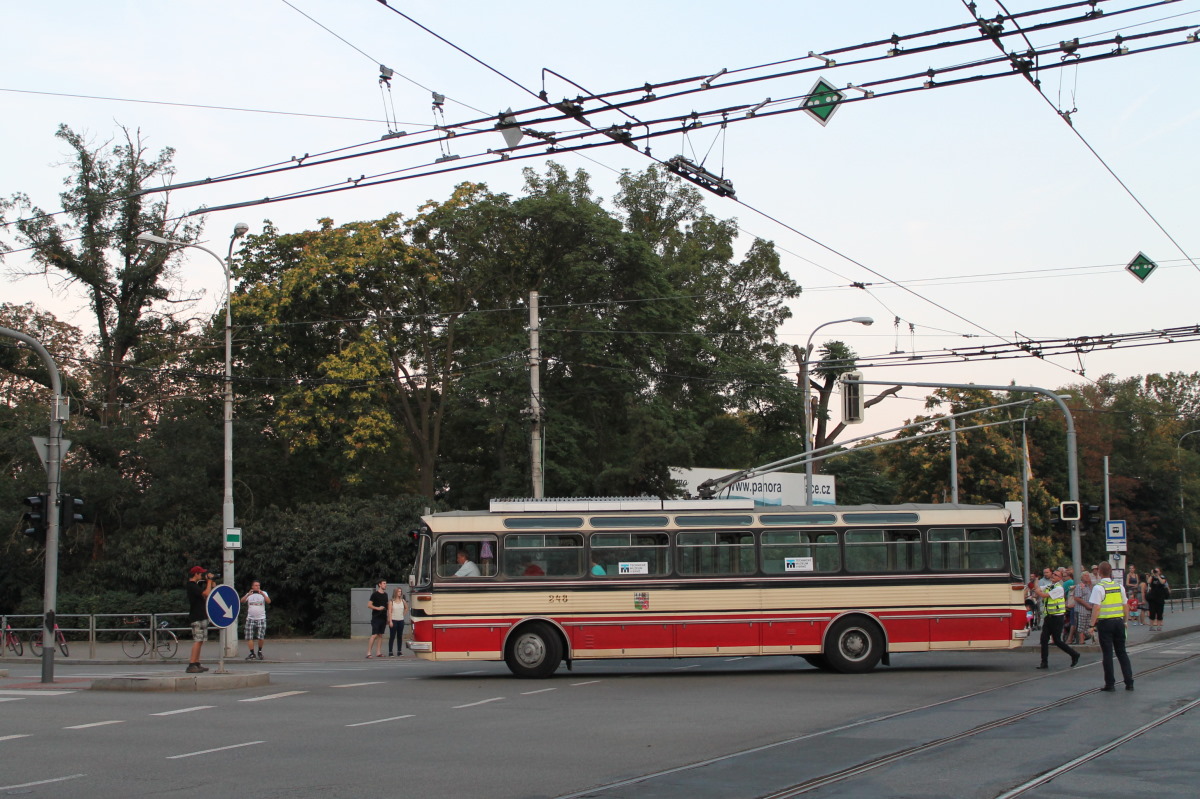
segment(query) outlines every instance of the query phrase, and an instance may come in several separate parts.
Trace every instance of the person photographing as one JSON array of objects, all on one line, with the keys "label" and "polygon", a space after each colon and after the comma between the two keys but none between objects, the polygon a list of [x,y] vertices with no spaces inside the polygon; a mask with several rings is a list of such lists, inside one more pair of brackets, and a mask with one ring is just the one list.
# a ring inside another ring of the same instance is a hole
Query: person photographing
[{"label": "person photographing", "polygon": [[193,566],[189,571],[187,590],[189,618],[193,641],[187,673],[200,673],[210,670],[199,663],[203,645],[207,639],[207,633],[209,622],[206,607],[207,598],[214,587],[214,575],[201,566]]},{"label": "person photographing", "polygon": [[[271,602],[269,595],[262,590],[260,582],[255,580],[250,589],[240,600],[247,608],[244,637],[250,650],[246,660],[262,660],[267,618],[266,608]],[[255,642],[257,642],[257,657],[255,653]]]}]

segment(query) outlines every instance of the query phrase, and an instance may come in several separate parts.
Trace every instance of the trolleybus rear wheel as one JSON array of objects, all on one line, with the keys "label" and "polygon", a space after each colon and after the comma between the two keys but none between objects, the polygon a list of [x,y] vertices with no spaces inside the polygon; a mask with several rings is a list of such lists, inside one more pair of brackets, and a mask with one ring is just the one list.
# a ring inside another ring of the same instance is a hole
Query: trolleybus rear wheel
[{"label": "trolleybus rear wheel", "polygon": [[819,669],[827,671],[831,670],[831,666],[827,658],[822,654],[807,654],[799,656],[811,665]]},{"label": "trolleybus rear wheel", "polygon": [[562,658],[561,643],[556,633],[547,625],[538,623],[526,626],[509,639],[506,649],[505,658],[506,663],[514,675],[521,678],[544,678],[553,674]]},{"label": "trolleybus rear wheel", "polygon": [[842,673],[864,673],[873,669],[882,656],[883,643],[881,635],[877,627],[872,621],[862,618],[845,618],[834,623],[826,637],[825,656],[832,668]]}]

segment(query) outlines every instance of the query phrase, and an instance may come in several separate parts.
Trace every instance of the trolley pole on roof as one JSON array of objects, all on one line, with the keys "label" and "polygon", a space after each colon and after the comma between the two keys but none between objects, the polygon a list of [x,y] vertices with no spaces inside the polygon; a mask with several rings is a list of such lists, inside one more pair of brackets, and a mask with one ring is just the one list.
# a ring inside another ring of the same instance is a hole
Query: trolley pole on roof
[{"label": "trolley pole on roof", "polygon": [[[977,384],[959,384],[945,383],[882,381],[859,380],[845,382],[866,385],[897,385],[922,388],[952,388],[957,389],[1037,393],[1051,398],[1059,407],[1065,416],[1069,498],[1073,502],[1079,503],[1079,482],[1077,458],[1077,436],[1072,416],[1068,407],[1060,395],[1051,390],[1039,387],[1010,385],[1004,386]],[[1081,573],[1079,520],[1070,521],[1071,531],[1072,565],[1077,574]]]}]

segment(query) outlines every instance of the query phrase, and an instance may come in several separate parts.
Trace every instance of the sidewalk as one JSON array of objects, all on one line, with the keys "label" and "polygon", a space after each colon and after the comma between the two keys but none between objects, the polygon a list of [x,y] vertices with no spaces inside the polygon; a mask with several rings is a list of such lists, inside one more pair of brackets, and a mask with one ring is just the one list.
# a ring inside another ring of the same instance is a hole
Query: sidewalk
[{"label": "sidewalk", "polygon": [[[314,639],[306,638],[268,638],[265,643],[263,663],[344,662],[365,660],[367,638]],[[128,658],[118,642],[97,642],[92,653],[88,641],[69,641],[71,656],[64,658],[59,652],[55,652],[55,664],[102,665],[129,666],[132,670],[142,666],[152,667],[165,664],[186,666],[191,644],[188,640],[180,640],[176,656],[169,660],[154,657]],[[23,658],[12,657],[11,652],[6,651],[6,657],[0,658],[0,663],[7,666],[40,663],[40,659],[32,656],[30,648],[26,646]],[[239,641],[238,654],[225,660],[226,666],[256,666],[260,661],[245,661],[248,651],[244,641]],[[204,645],[202,662],[211,666],[219,660],[220,646],[216,640],[211,640]],[[415,656],[406,648],[403,658],[387,657],[386,652],[382,660],[416,660]]]},{"label": "sidewalk", "polygon": [[[1200,631],[1200,597],[1192,600],[1176,600],[1168,604],[1164,612],[1163,621],[1163,631],[1152,633],[1147,625],[1130,625],[1127,629],[1127,646],[1131,647],[1150,642],[1167,639],[1187,633]],[[1029,636],[1020,650],[1024,651],[1030,649],[1037,650],[1040,646],[1041,630],[1031,630]],[[1100,652],[1098,644],[1092,643],[1078,646],[1072,643],[1072,647],[1082,652]]]}]

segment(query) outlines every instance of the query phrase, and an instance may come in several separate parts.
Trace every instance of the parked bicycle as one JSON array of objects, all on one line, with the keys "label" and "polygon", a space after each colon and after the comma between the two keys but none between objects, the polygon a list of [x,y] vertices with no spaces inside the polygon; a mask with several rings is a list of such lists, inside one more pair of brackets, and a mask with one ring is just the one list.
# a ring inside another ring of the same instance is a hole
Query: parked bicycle
[{"label": "parked bicycle", "polygon": [[0,646],[0,653],[7,648],[11,648],[15,655],[19,657],[23,655],[23,644],[18,635],[12,631],[11,625],[6,624],[5,627],[3,641],[3,646]]},{"label": "parked bicycle", "polygon": [[152,650],[157,651],[158,656],[165,659],[173,658],[176,654],[178,647],[178,640],[176,634],[169,629],[167,620],[163,620],[153,632],[152,639],[148,638],[149,630],[131,630],[124,635],[121,642],[123,652],[130,658],[140,658]]},{"label": "parked bicycle", "polygon": [[[30,645],[32,653],[36,657],[41,657],[43,650],[43,630],[39,630],[31,636]],[[55,639],[58,647],[64,658],[69,655],[69,647],[64,635],[56,623],[54,626]]]}]

